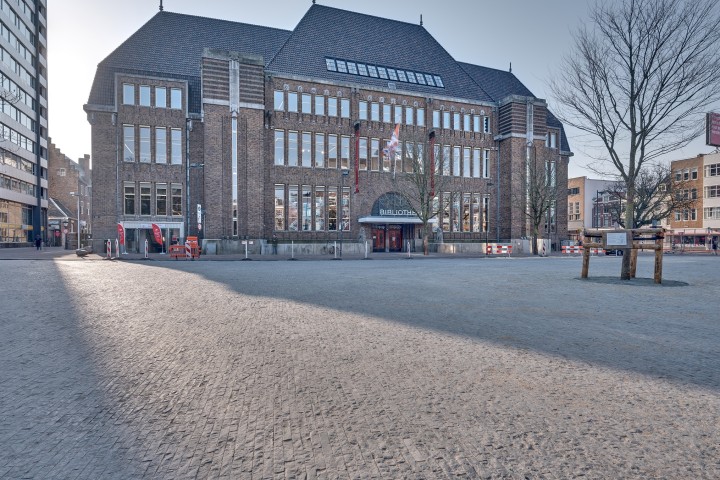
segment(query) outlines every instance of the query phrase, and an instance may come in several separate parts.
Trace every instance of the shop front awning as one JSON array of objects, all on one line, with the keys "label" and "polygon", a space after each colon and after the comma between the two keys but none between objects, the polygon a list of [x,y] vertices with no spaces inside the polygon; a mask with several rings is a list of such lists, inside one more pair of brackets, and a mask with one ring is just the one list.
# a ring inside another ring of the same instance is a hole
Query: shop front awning
[{"label": "shop front awning", "polygon": [[[361,217],[358,219],[358,223],[363,224],[422,224],[422,221],[418,217],[394,216],[367,216],[365,217]],[[432,224],[437,223],[437,219],[433,218],[428,221]]]}]

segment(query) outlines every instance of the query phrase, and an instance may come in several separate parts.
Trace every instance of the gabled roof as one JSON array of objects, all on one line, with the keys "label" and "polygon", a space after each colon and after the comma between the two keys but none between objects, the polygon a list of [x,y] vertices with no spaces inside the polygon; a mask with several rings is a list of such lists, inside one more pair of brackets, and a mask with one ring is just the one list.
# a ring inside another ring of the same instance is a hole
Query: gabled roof
[{"label": "gabled roof", "polygon": [[[470,64],[463,62],[458,62],[462,67],[492,98],[495,102],[499,102],[511,95],[515,95],[531,97],[536,96],[510,72]],[[546,121],[548,126],[560,129],[560,150],[563,152],[570,152],[569,143],[562,124],[548,109]]]},{"label": "gabled roof", "polygon": [[190,83],[190,111],[198,112],[200,108],[200,67],[203,48],[211,48],[263,56],[265,62],[269,61],[290,35],[289,31],[228,21],[168,12],[159,12],[99,64],[88,102],[92,105],[113,105],[114,75],[119,72],[131,74],[176,78]]},{"label": "gabled roof", "polygon": [[350,82],[356,84],[384,88],[388,88],[388,80],[328,71],[326,64],[327,57],[439,75],[443,80],[444,88],[407,83],[394,82],[399,90],[490,102],[491,98],[478,86],[438,42],[421,26],[320,5],[312,5],[278,53],[266,67],[269,72],[279,74],[298,75],[338,82]]},{"label": "gabled roof", "polygon": [[497,103],[510,95],[518,95],[532,97],[536,96],[510,72],[471,64],[463,62],[457,62],[480,87]]},{"label": "gabled roof", "polygon": [[75,218],[74,214],[73,214],[71,209],[69,209],[65,206],[59,201],[52,197],[51,196],[49,200],[48,215],[49,218]]}]

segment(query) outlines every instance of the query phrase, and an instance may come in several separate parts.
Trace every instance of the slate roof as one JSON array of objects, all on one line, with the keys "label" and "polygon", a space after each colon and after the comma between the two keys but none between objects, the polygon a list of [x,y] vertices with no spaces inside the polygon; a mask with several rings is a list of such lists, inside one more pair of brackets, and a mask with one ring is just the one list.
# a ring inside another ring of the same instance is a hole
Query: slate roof
[{"label": "slate roof", "polygon": [[300,75],[336,82],[348,82],[375,87],[388,87],[388,80],[328,71],[325,58],[330,57],[389,67],[440,75],[446,88],[441,88],[408,83],[394,82],[399,90],[490,102],[491,98],[479,87],[450,55],[422,26],[348,11],[321,5],[312,5],[296,27],[289,39],[266,68],[269,72]]},{"label": "slate roof", "polygon": [[517,95],[535,97],[533,93],[519,81],[515,75],[510,72],[471,64],[463,62],[457,62],[473,79],[479,85],[489,94],[493,101],[498,102],[510,95]]},{"label": "slate roof", "polygon": [[[444,88],[400,82],[394,82],[398,90],[434,96],[445,96],[479,102],[497,102],[510,95],[535,96],[512,73],[456,61],[422,26],[320,5],[312,5],[293,31],[284,30],[229,21],[160,11],[99,64],[88,101],[90,105],[114,105],[114,77],[116,73],[187,80],[189,87],[189,111],[198,113],[201,109],[200,86],[200,65],[204,47],[263,56],[268,73],[303,76],[333,82],[345,82],[379,88],[388,88],[388,80],[344,73],[328,71],[325,58],[335,58],[438,75],[443,79]],[[561,129],[561,150],[570,151],[561,123],[548,111],[548,124]]]},{"label": "slate roof", "polygon": [[[467,73],[492,97],[495,102],[499,102],[511,95],[516,95],[534,97],[536,96],[523,84],[511,72],[484,67],[462,62],[458,62]],[[564,152],[570,152],[569,144],[562,124],[548,109],[546,121],[548,126],[560,129],[561,133],[560,138],[560,150]]]},{"label": "slate roof", "polygon": [[264,56],[265,62],[269,61],[292,33],[285,30],[163,11],[158,13],[102,61],[98,66],[88,102],[97,105],[113,105],[114,74],[118,72],[132,74],[175,78],[189,81],[189,110],[193,112],[200,112],[200,67],[203,48],[211,48]]},{"label": "slate roof", "polygon": [[71,213],[73,211],[68,208],[59,201],[52,197],[50,199],[48,210],[48,218],[62,218],[66,217],[71,218],[75,218],[75,214]]}]

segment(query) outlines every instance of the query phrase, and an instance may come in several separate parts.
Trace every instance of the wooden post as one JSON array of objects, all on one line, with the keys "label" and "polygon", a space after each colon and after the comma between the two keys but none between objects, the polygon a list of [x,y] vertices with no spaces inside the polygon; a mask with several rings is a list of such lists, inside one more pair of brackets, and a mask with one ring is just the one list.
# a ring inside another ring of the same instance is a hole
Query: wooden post
[{"label": "wooden post", "polygon": [[590,245],[586,244],[583,249],[583,254],[582,267],[581,278],[588,278],[589,269],[590,253]]},{"label": "wooden post", "polygon": [[630,253],[630,278],[636,278],[637,261],[638,249],[633,246],[633,248],[626,253]]},{"label": "wooden post", "polygon": [[654,283],[658,284],[662,284],[662,271],[663,249],[663,239],[661,234],[656,240],[655,249],[655,258],[654,279]]}]

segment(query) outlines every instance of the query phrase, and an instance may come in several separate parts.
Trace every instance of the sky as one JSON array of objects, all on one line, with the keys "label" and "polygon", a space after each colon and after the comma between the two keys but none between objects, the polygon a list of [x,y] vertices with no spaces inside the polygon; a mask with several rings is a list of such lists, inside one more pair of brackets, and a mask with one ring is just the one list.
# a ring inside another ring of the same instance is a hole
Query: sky
[{"label": "sky", "polygon": [[[411,23],[419,23],[422,14],[424,28],[457,60],[493,68],[507,70],[512,63],[512,72],[537,97],[546,99],[552,111],[553,105],[549,84],[562,59],[572,48],[573,34],[587,19],[591,0],[445,0],[440,2],[436,0],[316,0],[320,4]],[[90,126],[82,107],[87,101],[97,64],[158,12],[160,0],[50,0],[48,7],[48,35],[49,131],[52,141],[65,155],[75,160],[91,152]],[[260,2],[244,0],[162,0],[165,11],[216,18],[290,30],[294,28],[311,5],[311,0],[269,0]],[[582,150],[582,142],[578,132],[567,129],[570,146],[575,155],[570,160],[569,177],[585,175],[598,178],[584,167],[593,161]],[[677,153],[676,158],[685,158],[709,151],[702,140]]]}]

